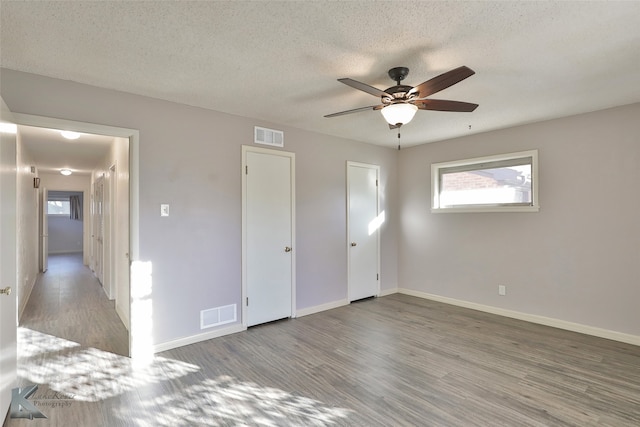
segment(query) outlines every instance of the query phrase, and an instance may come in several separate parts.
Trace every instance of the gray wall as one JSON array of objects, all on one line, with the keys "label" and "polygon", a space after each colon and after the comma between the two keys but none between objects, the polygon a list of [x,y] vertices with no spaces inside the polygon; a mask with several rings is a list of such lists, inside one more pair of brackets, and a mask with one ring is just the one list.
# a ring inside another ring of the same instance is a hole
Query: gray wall
[{"label": "gray wall", "polygon": [[[640,103],[603,111],[496,131],[405,149],[400,152],[399,169],[399,208],[402,215],[400,228],[399,275],[401,288],[636,335],[640,332]],[[431,214],[430,209],[430,163],[520,151],[539,149],[539,198],[541,207],[539,213],[467,213]],[[507,285],[507,296],[498,296],[498,284]]]},{"label": "gray wall", "polygon": [[[174,103],[3,69],[1,75],[2,96],[9,107],[14,112],[136,129],[140,131],[139,167],[140,187],[140,260],[152,262],[153,337],[156,344],[200,333],[199,312],[203,309],[236,303],[240,307],[241,281],[241,144],[252,144],[255,124],[285,131],[285,150],[296,152],[297,282],[297,306],[299,310],[345,299],[347,295],[346,210],[346,160],[366,162],[381,165],[382,209],[386,209],[387,221],[381,228],[381,284],[383,291],[397,288],[397,204],[394,198],[397,191],[397,152],[393,150]],[[171,217],[161,218],[158,211],[161,203],[171,204]]]},{"label": "gray wall", "polygon": [[17,234],[19,238],[17,257],[17,278],[18,318],[23,313],[36,281],[39,270],[39,214],[38,189],[34,188],[33,178],[37,177],[39,173],[31,173],[31,167],[35,165],[32,155],[18,137],[16,141],[16,150],[17,178],[16,186],[17,204]]},{"label": "gray wall", "polygon": [[66,216],[62,216],[48,215],[48,228],[49,238],[48,253],[52,254],[61,253],[66,253],[83,252],[82,242],[83,238],[83,221],[79,220],[73,220]]},{"label": "gray wall", "polygon": [[[345,161],[350,160],[382,165],[382,209],[386,210],[387,221],[382,228],[382,292],[402,288],[640,336],[640,269],[640,233],[638,185],[640,181],[639,104],[455,139],[397,151],[164,101],[2,69],[1,79],[2,95],[9,107],[16,112],[140,129],[140,260],[153,263],[153,333],[156,344],[199,333],[199,310],[233,303],[240,304],[241,218],[241,144],[252,144],[254,125],[284,130],[286,150],[297,153],[297,305],[299,310],[346,298],[346,240]],[[430,214],[430,163],[525,150],[539,149],[541,210],[537,213]],[[159,218],[159,203],[171,203],[171,217]],[[507,295],[499,297],[497,285],[507,285]]]}]

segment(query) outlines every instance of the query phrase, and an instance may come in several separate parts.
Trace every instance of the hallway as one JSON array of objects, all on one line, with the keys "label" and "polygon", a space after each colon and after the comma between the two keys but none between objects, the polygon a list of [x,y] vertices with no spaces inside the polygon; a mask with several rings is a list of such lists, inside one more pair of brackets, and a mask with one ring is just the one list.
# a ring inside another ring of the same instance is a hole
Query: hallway
[{"label": "hallway", "polygon": [[84,347],[91,347],[125,356],[129,356],[128,332],[116,312],[114,301],[109,301],[99,282],[88,267],[82,264],[82,253],[49,255],[48,272],[39,275],[20,321],[21,327],[73,341]]}]

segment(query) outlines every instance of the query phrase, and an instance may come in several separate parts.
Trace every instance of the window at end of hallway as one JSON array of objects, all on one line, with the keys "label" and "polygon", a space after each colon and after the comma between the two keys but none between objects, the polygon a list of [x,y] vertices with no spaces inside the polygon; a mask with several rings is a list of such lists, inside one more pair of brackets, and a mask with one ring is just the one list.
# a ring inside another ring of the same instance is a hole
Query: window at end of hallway
[{"label": "window at end of hallway", "polygon": [[535,212],[539,211],[538,196],[538,183],[537,150],[431,164],[432,184],[432,212]]},{"label": "window at end of hallway", "polygon": [[49,200],[47,203],[47,215],[61,215],[70,216],[70,204],[69,200]]}]

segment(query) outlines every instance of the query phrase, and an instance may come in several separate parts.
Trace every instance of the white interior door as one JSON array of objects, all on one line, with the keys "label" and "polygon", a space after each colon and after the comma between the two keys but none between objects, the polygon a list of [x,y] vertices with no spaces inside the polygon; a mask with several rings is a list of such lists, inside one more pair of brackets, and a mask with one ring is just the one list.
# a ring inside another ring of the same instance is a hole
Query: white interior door
[{"label": "white interior door", "polygon": [[103,277],[104,265],[104,248],[103,244],[104,234],[104,177],[99,177],[94,184],[94,199],[95,207],[94,214],[95,236],[95,269],[94,271],[100,283],[104,283]]},{"label": "white interior door", "polygon": [[350,301],[379,295],[379,227],[383,221],[378,211],[378,184],[379,166],[351,162],[347,162],[348,234],[348,297]]},{"label": "white interior door", "polygon": [[48,191],[46,188],[42,188],[41,192],[41,196],[40,223],[40,271],[45,273],[48,269]]},{"label": "white interior door", "polygon": [[294,302],[294,225],[294,154],[286,152],[243,147],[244,169],[244,228],[243,263],[245,290],[246,325],[251,326],[292,316]]},{"label": "white interior door", "polygon": [[113,201],[114,197],[114,186],[115,176],[111,168],[104,179],[104,192],[103,215],[104,226],[103,241],[103,256],[104,260],[103,273],[103,288],[108,298],[112,300],[115,299],[115,259],[114,255],[115,243],[115,223],[114,216],[115,214]]},{"label": "white interior door", "polygon": [[0,420],[4,419],[9,407],[11,399],[11,389],[16,386],[17,374],[17,335],[16,236],[17,199],[16,192],[16,132],[11,115],[3,100],[0,98],[1,111],[0,122],[0,258],[0,382]]}]

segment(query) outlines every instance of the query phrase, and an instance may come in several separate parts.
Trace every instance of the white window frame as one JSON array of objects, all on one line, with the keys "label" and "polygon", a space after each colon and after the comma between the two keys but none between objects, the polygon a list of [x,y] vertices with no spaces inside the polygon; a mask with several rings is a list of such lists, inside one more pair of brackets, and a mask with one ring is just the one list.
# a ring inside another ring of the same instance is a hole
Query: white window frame
[{"label": "white window frame", "polygon": [[[432,213],[486,212],[539,212],[538,183],[538,150],[530,150],[519,152],[511,153],[482,157],[439,163],[435,163],[431,165],[431,177],[432,181],[431,196],[432,201],[431,210]],[[441,170],[451,168],[478,165],[489,162],[496,162],[522,159],[525,158],[531,158],[532,201],[530,205],[497,204],[487,205],[473,205],[450,207],[440,207],[440,180]]]}]

